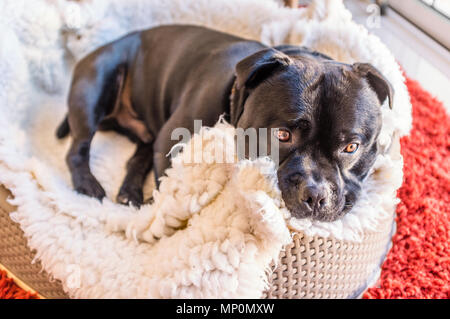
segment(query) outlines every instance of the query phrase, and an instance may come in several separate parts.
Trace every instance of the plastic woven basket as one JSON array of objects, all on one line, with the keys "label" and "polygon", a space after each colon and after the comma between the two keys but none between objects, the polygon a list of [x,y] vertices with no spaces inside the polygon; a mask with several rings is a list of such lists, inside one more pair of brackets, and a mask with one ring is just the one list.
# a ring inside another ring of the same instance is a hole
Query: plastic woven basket
[{"label": "plastic woven basket", "polygon": [[391,235],[395,229],[395,225],[391,219],[385,219],[376,231],[371,231],[364,234],[362,242],[358,243],[337,240],[333,238],[312,237],[296,233],[293,238],[293,243],[287,246],[280,256],[279,264],[270,277],[270,287],[263,297],[270,298],[331,299],[338,298],[359,298],[365,290],[376,282],[379,276],[381,265],[391,244]]}]

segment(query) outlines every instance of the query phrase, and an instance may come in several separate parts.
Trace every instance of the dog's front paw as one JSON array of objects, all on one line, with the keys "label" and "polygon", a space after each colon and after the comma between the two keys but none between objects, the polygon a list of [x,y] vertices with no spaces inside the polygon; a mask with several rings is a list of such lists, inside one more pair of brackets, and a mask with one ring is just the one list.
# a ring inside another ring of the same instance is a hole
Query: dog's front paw
[{"label": "dog's front paw", "polygon": [[83,176],[83,178],[79,181],[75,183],[75,190],[80,193],[85,195],[99,199],[101,201],[106,195],[104,189],[92,174],[88,174]]},{"label": "dog's front paw", "polygon": [[143,193],[142,189],[139,189],[134,187],[130,187],[126,185],[123,185],[120,190],[119,193],[116,198],[116,201],[121,204],[125,205],[129,205],[130,203],[134,206],[138,208],[142,205],[143,201]]}]

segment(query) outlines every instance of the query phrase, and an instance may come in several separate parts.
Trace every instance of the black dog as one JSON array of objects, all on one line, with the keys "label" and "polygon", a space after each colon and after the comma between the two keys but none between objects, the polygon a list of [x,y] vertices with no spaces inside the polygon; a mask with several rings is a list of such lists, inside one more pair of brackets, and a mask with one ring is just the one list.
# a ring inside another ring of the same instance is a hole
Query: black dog
[{"label": "black dog", "polygon": [[387,97],[392,104],[392,87],[372,65],[359,63],[348,65],[334,61],[322,54],[300,47],[286,45],[270,48],[262,44],[201,27],[177,25],[160,27],[133,33],[98,49],[79,62],[75,69],[68,102],[70,111],[56,134],[60,139],[71,132],[73,140],[67,159],[75,189],[81,193],[101,199],[105,196],[104,190],[89,169],[89,153],[91,141],[96,131],[113,129],[124,134],[137,143],[137,149],[127,166],[127,174],[116,200],[121,203],[139,205],[143,202],[142,187],[147,174],[153,168],[158,179],[171,164],[166,155],[175,143],[170,138],[173,129],[179,127],[187,128],[192,132],[194,119],[200,119],[205,126],[213,126],[224,112],[233,126],[244,128],[279,128],[278,135],[280,146],[279,186],[287,206],[295,216],[327,221],[335,220],[349,210],[357,198],[361,183],[373,164],[378,150],[377,139],[381,126],[380,105]]}]

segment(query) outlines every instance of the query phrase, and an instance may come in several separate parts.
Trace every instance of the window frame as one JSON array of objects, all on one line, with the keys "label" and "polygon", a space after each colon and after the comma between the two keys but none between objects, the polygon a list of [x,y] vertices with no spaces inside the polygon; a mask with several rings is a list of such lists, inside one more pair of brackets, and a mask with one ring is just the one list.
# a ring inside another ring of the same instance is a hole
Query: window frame
[{"label": "window frame", "polygon": [[389,6],[401,15],[426,33],[431,37],[449,50],[450,50],[450,27],[450,19],[440,12],[419,0],[402,0],[400,1],[389,1]]}]

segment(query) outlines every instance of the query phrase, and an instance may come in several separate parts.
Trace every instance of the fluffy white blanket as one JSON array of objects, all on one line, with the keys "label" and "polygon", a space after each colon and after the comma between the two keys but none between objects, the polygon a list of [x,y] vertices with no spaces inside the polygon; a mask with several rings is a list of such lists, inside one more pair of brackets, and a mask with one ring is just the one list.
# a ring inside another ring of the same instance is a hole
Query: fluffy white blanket
[{"label": "fluffy white blanket", "polygon": [[[138,210],[116,204],[107,198],[101,203],[72,191],[69,174],[64,158],[70,141],[57,141],[53,132],[66,111],[65,99],[74,62],[94,48],[132,30],[170,23],[188,23],[204,25],[271,44],[290,43],[309,46],[344,62],[371,62],[392,82],[395,89],[394,109],[383,106],[383,127],[379,142],[387,150],[391,144],[393,135],[401,136],[409,132],[411,124],[411,107],[401,71],[387,48],[364,28],[351,21],[351,15],[339,0],[317,0],[307,9],[287,9],[270,0],[88,0],[79,2],[34,0],[3,0],[0,4],[0,144],[0,182],[12,190],[17,211],[11,215],[20,225],[46,271],[59,280],[71,297],[90,298],[98,297],[109,298],[260,297],[266,285],[266,272],[271,261],[276,259],[283,246],[290,241],[290,230],[340,239],[359,240],[365,229],[376,227],[378,218],[392,213],[397,201],[395,193],[402,181],[402,160],[400,156],[380,155],[372,173],[366,181],[362,196],[352,211],[339,221],[323,223],[291,218],[280,197],[273,164],[266,159],[227,164],[208,163],[185,165],[181,156],[175,159],[159,191],[154,193],[155,202]],[[91,152],[91,166],[94,174],[105,188],[108,197],[114,199],[125,173],[125,164],[135,147],[124,138],[113,133],[100,133],[95,136]],[[190,151],[214,154],[210,141],[217,137],[224,137],[223,149],[232,147],[232,129],[220,122],[215,128],[202,130],[193,140],[203,140],[203,149],[191,149],[192,141],[187,145],[184,154]],[[150,177],[145,188],[145,196],[151,195],[152,187]]]}]

